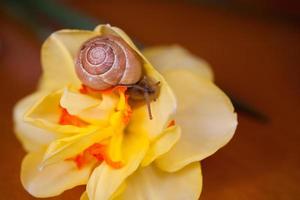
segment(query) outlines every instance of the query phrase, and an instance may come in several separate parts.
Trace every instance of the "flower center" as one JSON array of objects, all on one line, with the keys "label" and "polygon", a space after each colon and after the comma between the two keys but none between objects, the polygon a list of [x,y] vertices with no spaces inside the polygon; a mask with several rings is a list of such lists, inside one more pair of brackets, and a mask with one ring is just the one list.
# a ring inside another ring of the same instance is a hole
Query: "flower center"
[{"label": "flower center", "polygon": [[[110,126],[115,127],[117,132],[119,131],[123,131],[124,127],[129,123],[131,117],[132,111],[130,106],[128,103],[128,98],[129,96],[125,94],[127,87],[123,86],[119,86],[100,91],[92,89],[88,87],[83,85],[79,91],[84,94],[91,94],[89,95],[99,94],[106,95],[119,94],[119,101],[116,106],[115,113],[111,115],[110,120]],[[104,144],[100,143],[95,143],[86,149],[82,152],[75,156],[67,159],[75,162],[78,169],[80,169],[87,165],[95,162],[98,164],[104,162],[113,168],[118,169],[122,167],[123,163],[119,161],[113,161],[109,155],[108,150],[108,145]],[[61,107],[61,115],[59,120],[59,124],[64,125],[72,125],[80,127],[84,126],[89,125],[78,117],[74,115],[69,114],[67,110]]]}]

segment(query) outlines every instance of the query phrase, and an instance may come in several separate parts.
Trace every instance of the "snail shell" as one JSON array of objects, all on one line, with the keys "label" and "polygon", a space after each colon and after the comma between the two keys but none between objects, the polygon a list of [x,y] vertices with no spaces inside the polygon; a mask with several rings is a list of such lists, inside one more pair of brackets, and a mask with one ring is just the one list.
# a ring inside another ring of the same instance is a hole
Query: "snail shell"
[{"label": "snail shell", "polygon": [[119,37],[112,35],[105,35],[103,36],[98,36],[87,41],[83,44],[78,54],[75,65],[75,69],[78,77],[83,84],[93,89],[100,90],[106,89],[119,84],[133,84],[139,81],[141,77],[142,73],[142,63],[139,57],[136,53],[124,40]]}]

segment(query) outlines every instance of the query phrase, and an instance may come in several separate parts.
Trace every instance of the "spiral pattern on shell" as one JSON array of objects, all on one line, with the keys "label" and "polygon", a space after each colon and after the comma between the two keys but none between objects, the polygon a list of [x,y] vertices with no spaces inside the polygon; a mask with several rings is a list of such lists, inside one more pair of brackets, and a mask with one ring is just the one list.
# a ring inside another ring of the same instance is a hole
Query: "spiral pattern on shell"
[{"label": "spiral pattern on shell", "polygon": [[75,67],[76,72],[78,77],[83,84],[93,89],[100,90],[106,89],[119,84],[133,84],[139,81],[141,77],[142,73],[142,62],[137,54],[124,40],[119,37],[112,35],[106,35],[102,36],[98,36],[87,41],[81,47],[76,60]]}]

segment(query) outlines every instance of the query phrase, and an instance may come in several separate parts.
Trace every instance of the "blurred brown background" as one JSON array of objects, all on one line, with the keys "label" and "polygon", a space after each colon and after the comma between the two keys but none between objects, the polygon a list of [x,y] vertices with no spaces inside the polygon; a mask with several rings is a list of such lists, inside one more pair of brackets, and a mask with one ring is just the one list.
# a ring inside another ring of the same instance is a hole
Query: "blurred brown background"
[{"label": "blurred brown background", "polygon": [[[300,193],[300,133],[299,129],[300,101],[300,12],[299,1],[260,0],[212,1],[141,1],[133,3],[113,1],[97,1],[93,0],[79,1],[61,0],[61,4],[90,17],[95,21],[100,20],[121,27],[130,35],[147,45],[174,44],[181,44],[192,52],[208,61],[214,69],[217,84],[231,93],[238,98],[265,113],[270,119],[267,123],[262,123],[242,113],[239,116],[239,124],[236,134],[230,143],[215,154],[202,162],[203,169],[204,185],[201,199],[206,200],[227,199],[225,200],[244,199],[268,200],[273,199],[300,199]],[[1,127],[0,146],[0,199],[8,200],[13,199],[33,199],[22,187],[19,181],[20,162],[25,153],[16,139],[12,130],[12,109],[17,100],[34,90],[41,72],[39,60],[39,52],[42,39],[50,31],[65,26],[50,22],[48,18],[43,16],[44,10],[38,10],[27,7],[33,16],[38,16],[41,21],[35,24],[32,20],[27,20],[18,6],[19,1],[15,0],[0,4],[0,89],[1,93],[0,104],[0,123]],[[84,188],[79,187],[53,199],[78,199]],[[35,1],[26,0],[26,6]],[[41,29],[42,22],[47,25]],[[54,9],[54,13],[60,13]]]}]

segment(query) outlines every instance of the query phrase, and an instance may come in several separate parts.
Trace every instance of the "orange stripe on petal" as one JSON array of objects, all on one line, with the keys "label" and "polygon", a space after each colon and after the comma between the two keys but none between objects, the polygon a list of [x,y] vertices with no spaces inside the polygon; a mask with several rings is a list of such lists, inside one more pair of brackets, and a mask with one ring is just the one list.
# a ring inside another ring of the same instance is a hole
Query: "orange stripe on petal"
[{"label": "orange stripe on petal", "polygon": [[117,161],[117,162],[111,160],[107,154],[106,152],[107,148],[107,145],[104,145],[99,143],[95,143],[83,151],[83,152],[72,158],[67,159],[65,160],[70,160],[75,162],[78,169],[82,169],[83,167],[91,162],[96,159],[100,163],[104,161],[110,166],[115,169],[119,169],[123,167],[123,166],[122,162]]},{"label": "orange stripe on petal", "polygon": [[113,161],[107,156],[105,155],[104,159],[106,163],[110,166],[115,169],[119,169],[123,167],[125,165],[120,161],[116,161],[118,162]]},{"label": "orange stripe on petal", "polygon": [[176,125],[176,121],[175,120],[171,120],[173,121],[170,121],[167,127],[168,128],[173,126]]},{"label": "orange stripe on petal", "polygon": [[88,125],[87,123],[81,120],[81,119],[74,115],[69,114],[67,110],[64,108],[62,108],[61,111],[61,115],[58,123],[62,125],[73,125],[78,127],[82,127]]},{"label": "orange stripe on petal", "polygon": [[81,85],[81,89],[80,87],[79,92],[83,94],[87,94],[88,92],[88,87],[84,85]]}]

